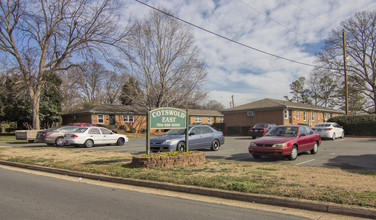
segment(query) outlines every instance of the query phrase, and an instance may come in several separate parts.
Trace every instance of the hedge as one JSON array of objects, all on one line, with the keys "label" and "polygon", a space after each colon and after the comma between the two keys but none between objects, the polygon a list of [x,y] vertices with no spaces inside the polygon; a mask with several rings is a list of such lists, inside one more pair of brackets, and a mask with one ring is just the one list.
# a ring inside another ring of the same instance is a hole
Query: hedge
[{"label": "hedge", "polygon": [[246,136],[248,135],[248,131],[250,127],[248,126],[231,126],[233,127],[228,127],[227,130],[227,135],[239,135]]},{"label": "hedge", "polygon": [[345,116],[340,116],[334,117],[329,119],[328,122],[335,122],[342,126],[345,131],[346,136],[347,135],[364,136],[376,136],[376,114],[371,114],[373,115],[367,115]]}]

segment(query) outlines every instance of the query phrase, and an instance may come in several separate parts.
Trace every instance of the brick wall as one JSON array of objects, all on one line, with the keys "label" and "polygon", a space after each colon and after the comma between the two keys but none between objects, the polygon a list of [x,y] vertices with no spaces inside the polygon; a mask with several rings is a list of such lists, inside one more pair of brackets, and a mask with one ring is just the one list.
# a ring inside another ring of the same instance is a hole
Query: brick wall
[{"label": "brick wall", "polygon": [[171,168],[176,166],[180,166],[197,165],[204,164],[205,160],[205,153],[203,152],[193,152],[195,153],[184,155],[172,156],[150,157],[145,156],[141,155],[135,155],[132,160],[131,166],[133,167],[152,168]]}]

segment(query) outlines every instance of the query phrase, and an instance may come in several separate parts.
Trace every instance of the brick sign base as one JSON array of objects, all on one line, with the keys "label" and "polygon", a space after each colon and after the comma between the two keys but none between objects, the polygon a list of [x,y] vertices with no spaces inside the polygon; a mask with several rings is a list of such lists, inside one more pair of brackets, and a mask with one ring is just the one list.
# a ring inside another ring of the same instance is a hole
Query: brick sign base
[{"label": "brick sign base", "polygon": [[139,167],[144,168],[171,168],[177,166],[199,165],[204,164],[205,160],[205,153],[203,152],[196,152],[194,153],[185,155],[171,156],[151,157],[147,157],[140,155],[133,156],[131,166],[137,168]]}]

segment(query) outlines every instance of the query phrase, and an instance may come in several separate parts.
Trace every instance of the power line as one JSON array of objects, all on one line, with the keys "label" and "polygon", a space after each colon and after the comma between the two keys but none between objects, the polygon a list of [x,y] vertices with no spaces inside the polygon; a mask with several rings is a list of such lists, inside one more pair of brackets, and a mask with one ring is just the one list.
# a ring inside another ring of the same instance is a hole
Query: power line
[{"label": "power line", "polygon": [[298,36],[300,36],[304,38],[305,39],[306,39],[305,37],[300,35],[299,33],[285,25],[272,18],[272,17],[260,11],[248,4],[241,0],[239,0],[240,2],[249,8],[253,10],[267,18],[272,21],[288,30],[288,31],[293,32]]},{"label": "power line", "polygon": [[204,31],[211,34],[216,36],[234,43],[242,46],[256,51],[262,53],[276,58],[281,59],[295,63],[307,66],[316,67],[315,65],[310,64],[294,60],[287,58],[274,54],[270,53],[265,51],[245,44],[232,39],[216,33],[214,32],[194,24],[190,22],[184,20],[171,14],[157,8],[141,1],[139,0],[135,0],[135,1],[148,7],[164,14],[180,21],[196,28]]}]

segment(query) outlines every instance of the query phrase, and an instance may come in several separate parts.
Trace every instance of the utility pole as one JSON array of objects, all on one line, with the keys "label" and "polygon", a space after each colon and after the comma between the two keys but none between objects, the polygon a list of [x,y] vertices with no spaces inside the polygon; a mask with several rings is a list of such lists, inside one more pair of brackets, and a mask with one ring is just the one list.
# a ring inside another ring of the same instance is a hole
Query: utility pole
[{"label": "utility pole", "polygon": [[343,51],[344,67],[345,83],[345,114],[348,115],[348,85],[347,68],[347,63],[346,48],[345,31],[344,29],[343,31]]},{"label": "utility pole", "polygon": [[234,95],[232,95],[232,107],[235,107],[234,102]]}]

